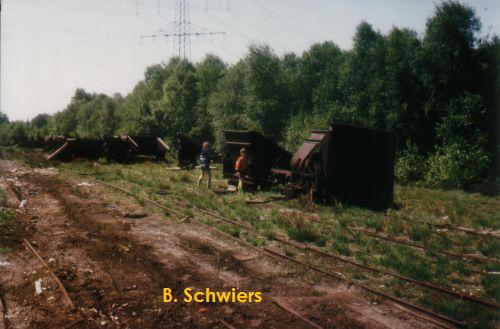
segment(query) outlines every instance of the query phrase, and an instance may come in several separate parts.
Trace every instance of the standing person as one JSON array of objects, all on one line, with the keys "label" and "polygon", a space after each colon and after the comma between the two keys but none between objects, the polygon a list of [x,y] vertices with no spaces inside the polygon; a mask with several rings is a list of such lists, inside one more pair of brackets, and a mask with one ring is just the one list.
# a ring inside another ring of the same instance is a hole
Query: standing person
[{"label": "standing person", "polygon": [[246,172],[248,168],[248,163],[247,152],[245,148],[240,149],[240,156],[237,160],[235,166],[236,175],[238,178],[238,190],[240,194],[243,192],[243,179]]},{"label": "standing person", "polygon": [[199,157],[200,167],[200,172],[201,170],[200,176],[198,180],[198,187],[199,187],[204,177],[207,176],[207,187],[210,188],[211,186],[211,176],[212,178],[210,166],[212,160],[212,156],[210,150],[210,145],[206,140],[203,144],[201,153]]}]

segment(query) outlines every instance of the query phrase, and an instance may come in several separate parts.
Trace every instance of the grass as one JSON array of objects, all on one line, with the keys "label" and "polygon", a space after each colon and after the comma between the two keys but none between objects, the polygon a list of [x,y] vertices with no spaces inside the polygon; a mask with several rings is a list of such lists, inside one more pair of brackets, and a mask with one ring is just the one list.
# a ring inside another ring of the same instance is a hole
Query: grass
[{"label": "grass", "polygon": [[1,210],[0,208],[0,227],[3,226],[8,226],[11,222],[13,217],[12,213],[8,210]]},{"label": "grass", "polygon": [[1,187],[0,190],[0,207],[2,207],[6,206],[6,196],[5,192]]},{"label": "grass", "polygon": [[8,239],[2,239],[3,235],[14,228],[15,224],[13,213],[9,210],[3,208],[5,205],[5,195],[4,191],[0,187],[0,254],[6,254],[11,252],[12,250],[8,245],[11,239],[7,238]]},{"label": "grass", "polygon": [[12,250],[10,247],[9,247],[0,247],[0,254],[7,254],[13,251]]},{"label": "grass", "polygon": [[[166,170],[165,165],[156,163],[117,164],[75,162],[57,165],[61,172],[87,174],[134,191],[141,204],[146,197],[178,209],[172,199],[188,205],[182,209],[183,213],[194,215],[193,206],[210,210],[228,218],[244,222],[263,233],[258,235],[226,223],[215,223],[217,228],[236,237],[241,237],[253,245],[262,246],[280,234],[302,243],[312,244],[328,252],[352,258],[361,263],[395,272],[420,280],[428,280],[440,285],[452,286],[459,291],[470,291],[479,296],[500,302],[500,276],[487,272],[500,272],[500,265],[467,263],[441,256],[436,253],[419,251],[413,248],[375,239],[357,232],[353,228],[362,228],[393,237],[409,239],[430,249],[459,253],[480,253],[489,257],[497,257],[500,245],[497,240],[450,231],[438,232],[429,223],[471,227],[478,230],[500,230],[500,196],[493,197],[459,191],[447,191],[416,187],[396,186],[395,191],[395,202],[400,207],[379,212],[338,203],[333,206],[316,205],[303,198],[256,207],[245,203],[246,199],[265,200],[279,196],[279,191],[257,192],[240,196],[236,194],[217,195],[204,187],[196,188],[197,171]],[[435,293],[415,289],[396,281],[384,285],[391,293],[453,316],[467,320],[473,327],[484,328],[493,327],[497,319],[495,314],[466,302],[437,297]],[[225,189],[225,184],[219,169],[213,172],[213,185],[217,189]],[[352,278],[362,280],[372,274],[343,268]],[[288,247],[283,249],[284,253],[293,257],[296,252]],[[161,196],[159,191],[169,193]]]}]

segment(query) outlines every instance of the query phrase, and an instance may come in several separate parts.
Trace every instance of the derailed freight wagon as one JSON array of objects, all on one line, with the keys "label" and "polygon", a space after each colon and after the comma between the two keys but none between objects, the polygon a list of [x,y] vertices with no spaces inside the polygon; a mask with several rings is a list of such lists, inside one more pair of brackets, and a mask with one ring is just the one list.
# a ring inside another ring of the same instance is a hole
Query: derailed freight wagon
[{"label": "derailed freight wagon", "polygon": [[102,145],[104,153],[109,161],[125,162],[129,162],[135,159],[136,154],[139,150],[139,146],[135,140],[126,134],[123,134],[119,136],[104,136]]},{"label": "derailed freight wagon", "polygon": [[59,136],[51,135],[46,138],[45,137],[44,146],[41,152],[47,153],[51,153],[62,146],[66,141],[67,138],[64,136]]},{"label": "derailed freight wagon", "polygon": [[383,209],[389,207],[393,201],[394,167],[395,152],[394,139],[392,133],[384,131],[340,124],[332,124],[329,130],[313,130],[308,140],[301,145],[290,161],[290,166],[288,170],[275,168],[271,171],[282,181],[286,182],[285,190],[288,194],[307,193],[317,202],[330,204],[336,201],[376,209]]},{"label": "derailed freight wagon", "polygon": [[144,157],[153,157],[157,161],[165,160],[166,152],[170,151],[170,147],[164,140],[159,137],[151,136],[132,136],[131,138],[136,142],[138,146],[137,155]]},{"label": "derailed freight wagon", "polygon": [[239,156],[240,149],[246,148],[248,156],[248,169],[244,178],[245,184],[258,188],[266,189],[273,185],[271,168],[288,168],[292,154],[285,150],[269,139],[254,131],[234,130],[224,130],[225,143],[222,160],[223,164],[223,172],[224,178],[228,179],[230,184],[237,184],[237,179],[235,175],[235,165],[236,161]]},{"label": "derailed freight wagon", "polygon": [[80,138],[76,139],[72,138],[67,138],[64,143],[64,144],[52,152],[48,153],[46,156],[47,160],[52,160],[71,161],[77,158],[93,159],[97,159],[103,155],[104,155],[104,143],[102,139],[84,138]]},{"label": "derailed freight wagon", "polygon": [[195,167],[198,162],[198,158],[201,152],[202,148],[202,143],[198,140],[194,138],[190,138],[190,137],[182,133],[178,132],[177,135],[178,147],[179,145],[178,154],[178,163],[179,167],[186,168]]}]

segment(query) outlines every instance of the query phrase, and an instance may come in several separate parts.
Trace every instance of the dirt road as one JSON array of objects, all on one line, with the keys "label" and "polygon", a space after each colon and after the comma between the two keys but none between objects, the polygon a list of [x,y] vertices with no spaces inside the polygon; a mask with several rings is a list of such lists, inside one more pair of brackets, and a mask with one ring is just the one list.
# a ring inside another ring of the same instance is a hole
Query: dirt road
[{"label": "dirt road", "polygon": [[[288,311],[292,311],[318,326],[326,328],[433,328],[432,324],[395,305],[362,293],[357,289],[307,271],[294,265],[273,261],[249,249],[209,232],[206,228],[193,222],[175,223],[155,209],[139,205],[136,200],[82,179],[48,170],[30,170],[8,161],[0,161],[1,184],[20,200],[28,200],[25,209],[16,211],[16,224],[0,238],[12,251],[0,255],[0,296],[5,306],[5,328],[273,328],[305,328],[313,327]],[[244,304],[236,303],[162,303],[162,288],[171,288],[179,301],[183,299],[182,290],[190,286],[197,290],[230,291],[233,287],[240,291],[262,291],[264,298],[261,303]],[[63,284],[76,308],[71,310],[65,303],[55,281],[37,259],[21,242],[23,238],[27,239],[40,254]],[[34,283],[40,279],[44,292],[36,295]],[[285,311],[272,301],[273,296],[290,310]]]}]

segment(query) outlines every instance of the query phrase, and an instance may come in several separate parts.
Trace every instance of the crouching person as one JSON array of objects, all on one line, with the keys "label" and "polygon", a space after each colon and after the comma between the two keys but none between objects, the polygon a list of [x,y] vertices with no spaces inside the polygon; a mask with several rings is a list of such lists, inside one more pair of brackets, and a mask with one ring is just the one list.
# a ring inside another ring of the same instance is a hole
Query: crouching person
[{"label": "crouching person", "polygon": [[235,166],[236,175],[238,178],[238,191],[241,195],[242,194],[244,187],[244,177],[247,171],[248,167],[248,163],[247,152],[245,148],[240,149],[240,156],[237,160]]},{"label": "crouching person", "polygon": [[204,177],[207,177],[207,187],[210,188],[211,186],[211,178],[212,178],[210,166],[212,159],[212,155],[210,151],[210,145],[206,140],[203,144],[201,153],[199,158],[200,166],[200,176],[197,183],[198,187],[200,186],[202,181]]}]

